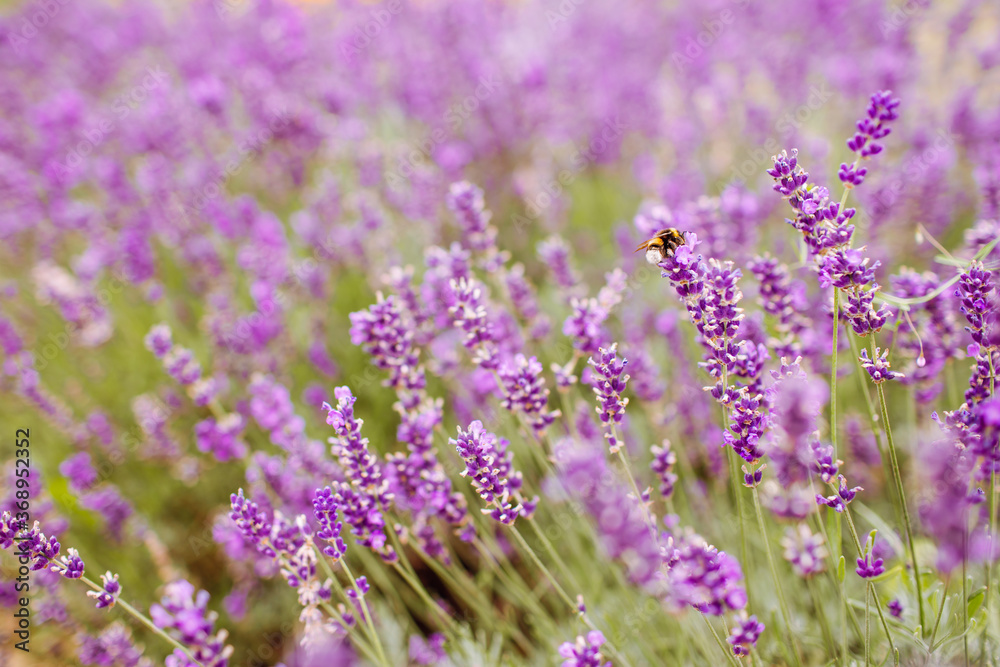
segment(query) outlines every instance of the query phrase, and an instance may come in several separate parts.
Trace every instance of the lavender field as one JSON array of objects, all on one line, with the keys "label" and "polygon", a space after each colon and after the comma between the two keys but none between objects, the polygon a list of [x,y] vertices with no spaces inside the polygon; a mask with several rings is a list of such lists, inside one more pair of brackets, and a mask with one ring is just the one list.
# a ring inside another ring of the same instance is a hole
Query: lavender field
[{"label": "lavender field", "polygon": [[990,665],[1000,664],[1000,498],[1000,8],[996,1],[666,0],[190,0],[186,2],[78,0],[0,2],[0,667],[79,665],[110,667],[362,667]]}]

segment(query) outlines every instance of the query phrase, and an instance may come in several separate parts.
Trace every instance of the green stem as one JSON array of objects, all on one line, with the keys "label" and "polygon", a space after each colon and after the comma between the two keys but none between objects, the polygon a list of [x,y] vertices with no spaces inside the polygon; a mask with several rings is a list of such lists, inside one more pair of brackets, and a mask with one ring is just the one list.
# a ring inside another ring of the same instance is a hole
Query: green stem
[{"label": "green stem", "polygon": [[371,662],[375,663],[379,662],[369,643],[356,633],[357,628],[350,626],[339,612],[330,603],[324,603],[319,606],[323,609],[343,627],[351,638],[353,646],[361,651]]},{"label": "green stem", "polygon": [[[823,634],[824,640],[831,655],[835,655],[837,651],[836,643],[833,637],[833,632],[831,628],[822,603],[822,599],[817,588],[816,583],[813,577],[806,577],[805,580],[808,588],[815,608],[821,622],[820,626]],[[843,657],[843,659],[846,665],[846,652]]]},{"label": "green stem", "polygon": [[583,590],[563,560],[556,551],[553,546],[533,519],[530,518],[526,520],[536,536],[543,545],[549,555],[555,562],[561,573],[565,576],[572,586],[577,592],[582,593]]},{"label": "green stem", "polygon": [[[587,626],[592,630],[598,630],[585,613],[579,612],[577,603],[573,601],[523,537],[514,525],[510,525],[510,530],[534,563],[548,580],[558,594],[572,611],[578,614]],[[630,664],[608,641],[605,646],[609,655],[617,660],[624,666],[630,666]]]},{"label": "green stem", "polygon": [[[929,640],[929,645],[933,646],[935,642],[936,637],[943,614],[944,605],[947,598],[947,583],[946,583],[942,592],[941,602],[939,606],[934,625]],[[967,609],[967,601],[964,581],[965,571],[964,573],[965,566],[963,562],[963,599]],[[965,621],[963,619],[963,630]]]},{"label": "green stem", "polygon": [[[834,450],[834,459],[838,453],[837,444],[837,389],[839,318],[839,288],[835,287],[833,297],[833,321],[830,384],[830,424],[829,424],[831,443]],[[844,200],[848,191],[845,190]]]},{"label": "green stem", "polygon": [[[727,461],[729,469],[740,532],[741,558],[742,565],[746,570],[750,568],[743,496],[740,489],[739,476],[739,470],[735,451],[727,447]],[[722,403],[722,422],[721,427],[724,433],[729,429],[729,418],[728,407],[727,403]],[[728,396],[728,369],[724,366],[722,371],[723,397]],[[751,606],[751,588],[748,581],[746,589],[748,606]]]},{"label": "green stem", "polygon": [[[990,487],[988,496],[989,508],[989,556],[987,560],[987,569],[986,588],[984,604],[985,610],[985,619],[989,619],[990,603],[993,591],[993,564],[995,556],[993,544],[997,513],[996,474],[992,466],[989,479]],[[992,350],[987,350],[990,369],[990,397],[995,396],[995,371]],[[966,648],[966,664],[968,663],[967,638],[963,638]],[[963,587],[964,589],[966,580],[963,572]],[[985,643],[987,634],[984,630],[983,638]],[[962,613],[964,619],[966,614]]]},{"label": "green stem", "polygon": [[870,582],[866,582],[865,599],[865,661],[866,667],[869,667],[871,663],[871,644],[870,621],[870,606],[872,585]]},{"label": "green stem", "polygon": [[[882,416],[882,421],[890,456],[893,477],[903,513],[904,526],[914,577],[918,602],[918,611],[922,637],[926,631],[926,625],[923,601],[922,586],[911,528],[911,522],[906,501],[897,454],[890,424],[884,390],[881,383],[876,384]],[[871,351],[874,359],[875,351],[874,335],[870,341]]]},{"label": "green stem", "polygon": [[760,506],[758,489],[755,485],[752,489],[752,497],[759,530],[764,543],[768,562],[786,631],[791,640],[792,654],[797,664],[801,665],[800,649],[792,628],[791,619],[781,585],[780,579],[775,562]]},{"label": "green stem", "polygon": [[[882,611],[882,606],[876,589],[873,587],[871,590],[883,629],[890,647],[890,652],[894,655],[895,664],[898,664],[897,652],[892,638],[890,629]],[[845,506],[843,514],[847,517],[848,524],[858,555],[861,556],[863,552],[863,548],[858,535],[849,506]]]},{"label": "green stem", "polygon": [[727,662],[738,667],[740,663],[733,655],[731,650],[726,645],[708,618],[705,614],[701,614],[701,616],[705,622],[719,647],[727,657]]},{"label": "green stem", "polygon": [[[857,344],[858,336],[848,334],[848,338],[851,348],[853,357],[857,366],[857,370],[854,374],[857,378],[860,392],[865,398],[869,423],[880,454],[880,458],[886,479],[890,479],[892,475],[888,458],[878,423],[878,410],[872,398],[869,387],[865,380],[867,373],[861,364],[859,350]],[[902,514],[899,500],[895,494],[894,484],[890,496],[898,521],[902,522]]]},{"label": "green stem", "polygon": [[[150,630],[165,640],[176,649],[181,651],[192,663],[201,667],[201,663],[194,659],[194,658],[187,648],[171,637],[162,629],[155,625],[147,616],[125,601],[120,598],[115,598],[115,605],[119,606]],[[104,592],[104,588],[100,586],[85,576],[81,576],[80,580],[95,591]]]},{"label": "green stem", "polygon": [[378,637],[367,602],[357,583],[356,579],[352,573],[346,561],[342,558],[341,563],[346,575],[348,576],[358,598],[368,629],[373,641],[374,647],[380,662],[387,667],[391,667],[385,655],[381,642]]}]

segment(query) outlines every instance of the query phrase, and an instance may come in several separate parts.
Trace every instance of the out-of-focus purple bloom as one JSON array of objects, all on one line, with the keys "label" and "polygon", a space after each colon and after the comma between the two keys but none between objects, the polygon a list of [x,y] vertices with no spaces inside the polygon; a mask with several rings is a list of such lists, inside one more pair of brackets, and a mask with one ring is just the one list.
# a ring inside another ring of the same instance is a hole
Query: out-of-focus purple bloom
[{"label": "out-of-focus purple bloom", "polygon": [[446,639],[442,633],[434,633],[425,639],[418,635],[411,635],[409,639],[408,648],[409,659],[413,662],[419,665],[437,665],[448,657],[443,649]]},{"label": "out-of-focus purple bloom", "polygon": [[[196,590],[194,586],[185,580],[178,580],[167,585],[164,595],[159,604],[152,605],[150,611],[151,618],[156,626],[166,631],[191,652],[192,657],[205,667],[224,667],[228,664],[234,648],[226,645],[227,631],[214,629],[218,614],[207,610],[209,595],[205,590]],[[176,650],[174,656],[176,660],[183,660],[179,664],[186,665],[187,660]]]},{"label": "out-of-focus purple bloom", "polygon": [[596,444],[584,446],[563,439],[554,449],[553,455],[556,461],[561,486],[583,505],[595,522],[601,545],[610,558],[619,559],[626,564],[630,580],[655,592],[659,592],[661,556],[655,537],[650,530],[645,512],[638,500],[630,496],[626,483],[617,478]]},{"label": "out-of-focus purple bloom", "polygon": [[123,667],[152,667],[152,661],[142,656],[142,648],[137,646],[134,642],[130,631],[124,624],[116,621],[103,630],[99,636],[95,637],[86,635],[81,639],[78,657],[82,664],[104,667],[118,666]]},{"label": "out-of-focus purple bloom", "polygon": [[898,619],[902,619],[903,610],[903,606],[899,599],[893,599],[888,603],[887,607],[889,612],[894,618]]},{"label": "out-of-focus purple bloom", "polygon": [[146,346],[157,358],[161,359],[169,352],[173,345],[171,328],[165,323],[160,323],[152,328],[146,336],[144,340]]},{"label": "out-of-focus purple bloom", "polygon": [[560,657],[567,658],[561,663],[561,667],[611,667],[611,661],[603,662],[604,658],[599,648],[607,641],[601,632],[595,630],[587,633],[586,637],[579,635],[574,643],[566,642],[560,645],[558,652]]},{"label": "out-of-focus purple bloom", "polygon": [[237,413],[229,413],[218,419],[211,417],[195,424],[195,442],[198,449],[203,452],[212,454],[218,461],[223,462],[242,459],[246,456],[246,445],[239,437],[244,427],[244,419]]},{"label": "out-of-focus purple bloom", "polygon": [[97,479],[97,473],[92,464],[90,454],[85,452],[79,452],[62,462],[59,467],[60,473],[69,479],[70,487],[76,491],[85,491],[91,488]]},{"label": "out-of-focus purple bloom", "polygon": [[462,229],[464,242],[481,258],[480,264],[486,271],[495,271],[507,260],[506,254],[498,251],[496,245],[497,229],[489,224],[492,214],[485,207],[483,192],[480,188],[466,181],[451,183],[446,200],[447,205],[458,221]]},{"label": "out-of-focus purple bloom", "polygon": [[405,319],[397,297],[391,295],[385,299],[380,291],[376,296],[377,302],[367,309],[349,314],[352,324],[350,332],[352,343],[359,346],[372,357],[375,366],[389,372],[389,377],[384,383],[396,389],[410,392],[423,389],[426,382],[423,367],[419,365],[418,352],[413,344],[415,332],[412,327],[412,321]]},{"label": "out-of-focus purple bloom", "polygon": [[669,596],[677,602],[691,606],[705,614],[719,616],[727,610],[739,611],[747,605],[747,595],[741,583],[743,575],[739,562],[734,558],[710,545],[698,535],[688,534],[674,537],[672,546],[666,548],[664,557],[668,567]]},{"label": "out-of-focus purple bloom", "polygon": [[731,645],[734,655],[739,656],[744,656],[749,655],[750,651],[756,647],[756,643],[766,626],[757,619],[756,615],[752,615],[747,618],[739,619],[730,630],[730,635],[726,641]]},{"label": "out-of-focus purple bloom", "polygon": [[783,556],[791,565],[793,570],[801,577],[806,578],[818,573],[825,571],[825,560],[828,556],[823,535],[818,533],[813,534],[805,522],[799,524],[794,528],[787,528],[781,542],[783,549]]},{"label": "out-of-focus purple bloom", "polygon": [[164,367],[168,374],[180,384],[185,386],[192,385],[202,377],[202,370],[192,351],[186,348],[175,345],[162,357]]},{"label": "out-of-focus purple bloom", "polygon": [[575,292],[580,279],[570,264],[570,248],[564,239],[558,236],[552,236],[538,244],[538,254],[541,260],[545,263],[555,279],[556,283],[564,290],[571,294]]},{"label": "out-of-focus purple bloom", "polygon": [[660,481],[659,491],[664,499],[670,498],[673,493],[678,477],[672,470],[677,460],[677,454],[671,449],[670,442],[671,441],[664,439],[661,446],[654,446],[650,449],[653,454],[653,458],[650,465],[651,469],[657,476]]}]

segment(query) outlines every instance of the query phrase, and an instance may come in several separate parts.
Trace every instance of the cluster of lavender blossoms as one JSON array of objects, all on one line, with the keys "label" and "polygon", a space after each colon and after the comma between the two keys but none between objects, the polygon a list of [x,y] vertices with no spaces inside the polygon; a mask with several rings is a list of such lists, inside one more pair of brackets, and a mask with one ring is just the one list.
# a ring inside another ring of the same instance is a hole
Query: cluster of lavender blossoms
[{"label": "cluster of lavender blossoms", "polygon": [[53,664],[138,667],[481,665],[591,667],[670,665],[988,664],[999,653],[1000,293],[1000,43],[996,3],[796,3],[561,2],[199,0],[181,3],[9,2],[0,18],[0,408],[14,427],[0,459],[0,610],[16,651],[33,651]]}]

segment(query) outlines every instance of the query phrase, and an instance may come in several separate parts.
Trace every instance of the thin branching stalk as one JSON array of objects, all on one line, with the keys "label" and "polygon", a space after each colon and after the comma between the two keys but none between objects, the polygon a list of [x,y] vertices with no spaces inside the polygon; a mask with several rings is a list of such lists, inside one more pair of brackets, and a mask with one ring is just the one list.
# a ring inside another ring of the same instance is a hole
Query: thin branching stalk
[{"label": "thin branching stalk", "polygon": [[349,578],[362,610],[364,618],[373,639],[374,648],[379,658],[381,663],[389,667],[390,665],[385,655],[381,642],[378,637],[367,602],[359,586],[346,561],[342,559],[341,563],[345,573]]},{"label": "thin branching stalk", "polygon": [[[115,598],[115,605],[119,606],[150,630],[165,640],[176,649],[181,651],[192,663],[201,667],[201,663],[194,659],[189,650],[173,638],[168,635],[165,631],[157,626],[144,614],[121,598]],[[97,592],[104,592],[104,588],[91,580],[84,575],[78,578],[85,584]]]},{"label": "thin branching stalk", "polygon": [[[881,383],[876,384],[882,416],[882,423],[889,451],[893,477],[903,514],[903,521],[915,584],[918,606],[918,612],[922,637],[926,632],[926,624],[924,612],[922,586],[912,533],[911,522],[908,509],[896,450],[890,424],[884,390]],[[874,336],[870,341],[871,355],[875,356],[875,345]]]},{"label": "thin branching stalk", "polygon": [[756,485],[752,489],[752,497],[759,530],[764,543],[768,562],[786,631],[791,640],[792,654],[797,664],[801,664],[800,648],[796,639],[791,620],[774,557],[772,551],[770,541],[767,537],[767,531],[764,522],[759,500],[759,495]]}]

